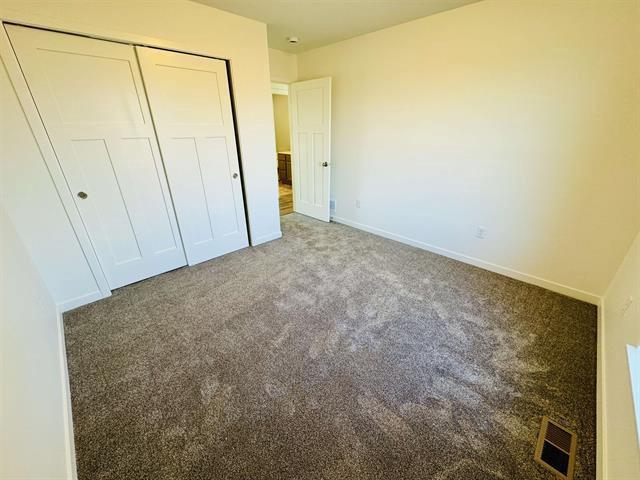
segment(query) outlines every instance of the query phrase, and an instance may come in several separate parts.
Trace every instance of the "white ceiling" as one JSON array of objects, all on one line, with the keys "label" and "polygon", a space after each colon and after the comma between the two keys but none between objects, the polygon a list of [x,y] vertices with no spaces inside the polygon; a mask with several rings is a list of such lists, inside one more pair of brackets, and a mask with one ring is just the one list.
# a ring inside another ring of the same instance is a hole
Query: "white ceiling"
[{"label": "white ceiling", "polygon": [[[479,1],[480,0],[193,0],[200,3],[264,22],[268,25],[268,41],[269,47],[295,53],[304,51],[436,13],[448,10]],[[298,36],[301,42],[296,45],[289,45],[286,40],[288,36]]]}]

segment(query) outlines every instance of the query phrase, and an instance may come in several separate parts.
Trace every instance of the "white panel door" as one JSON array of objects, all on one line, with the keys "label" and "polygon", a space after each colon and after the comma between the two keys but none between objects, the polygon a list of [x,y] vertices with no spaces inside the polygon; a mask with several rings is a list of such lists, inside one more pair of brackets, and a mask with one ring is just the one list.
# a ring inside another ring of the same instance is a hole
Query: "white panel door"
[{"label": "white panel door", "polygon": [[136,48],[154,120],[189,264],[192,265],[248,246],[248,240],[243,197],[226,64],[222,60],[144,47]]},{"label": "white panel door", "polygon": [[330,221],[331,131],[331,77],[290,84],[289,90],[290,122],[291,135],[293,189],[294,211],[325,221]]},{"label": "white panel door", "polygon": [[133,46],[47,31],[8,25],[9,36],[46,129],[110,287],[115,288],[185,265],[186,261],[173,209],[158,147]]}]

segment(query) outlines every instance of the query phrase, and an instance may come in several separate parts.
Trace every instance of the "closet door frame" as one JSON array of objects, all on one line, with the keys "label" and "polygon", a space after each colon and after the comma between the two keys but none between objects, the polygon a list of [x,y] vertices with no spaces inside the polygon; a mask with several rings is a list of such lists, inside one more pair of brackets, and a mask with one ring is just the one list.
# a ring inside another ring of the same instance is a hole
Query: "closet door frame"
[{"label": "closet door frame", "polygon": [[[211,58],[224,61],[227,66],[227,79],[229,83],[232,113],[236,139],[238,135],[235,101],[233,91],[231,62],[212,53],[186,49],[177,44],[156,38],[137,35],[125,35],[121,32],[97,28],[87,29],[86,25],[71,22],[49,21],[45,23],[36,23],[19,18],[3,16],[0,20],[0,55],[29,125],[66,214],[98,287],[97,291],[58,305],[59,311],[66,311],[111,296],[111,291],[73,197],[46,130],[19,64],[17,57],[12,47],[4,24],[9,24],[46,30],[136,46],[144,46]],[[240,143],[236,141],[245,219],[250,245],[252,244],[248,214]]]}]

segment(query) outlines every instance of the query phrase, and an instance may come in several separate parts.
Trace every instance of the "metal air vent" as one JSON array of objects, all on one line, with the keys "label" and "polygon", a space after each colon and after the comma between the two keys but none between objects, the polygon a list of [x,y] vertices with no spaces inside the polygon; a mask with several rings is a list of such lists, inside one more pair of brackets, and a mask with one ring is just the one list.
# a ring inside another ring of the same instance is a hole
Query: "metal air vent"
[{"label": "metal air vent", "polygon": [[563,427],[558,423],[546,416],[543,417],[534,458],[539,463],[546,468],[556,474],[559,478],[569,480],[573,479],[577,441],[577,436],[572,432]]}]

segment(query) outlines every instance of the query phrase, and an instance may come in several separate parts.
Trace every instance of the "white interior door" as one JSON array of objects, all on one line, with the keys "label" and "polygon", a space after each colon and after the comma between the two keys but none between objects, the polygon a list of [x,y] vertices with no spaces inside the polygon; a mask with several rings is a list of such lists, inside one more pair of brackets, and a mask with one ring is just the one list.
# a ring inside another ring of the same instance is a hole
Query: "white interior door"
[{"label": "white interior door", "polygon": [[136,48],[156,128],[189,264],[195,264],[247,246],[248,240],[242,191],[226,64],[222,60],[144,47]]},{"label": "white interior door", "polygon": [[331,132],[331,78],[323,78],[291,84],[289,90],[290,120],[291,138],[294,211],[325,221],[330,221]]},{"label": "white interior door", "polygon": [[8,25],[7,30],[33,97],[110,287],[115,288],[185,265],[186,261],[164,173],[161,159],[133,47],[128,45],[35,29]]}]

